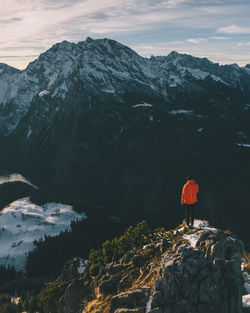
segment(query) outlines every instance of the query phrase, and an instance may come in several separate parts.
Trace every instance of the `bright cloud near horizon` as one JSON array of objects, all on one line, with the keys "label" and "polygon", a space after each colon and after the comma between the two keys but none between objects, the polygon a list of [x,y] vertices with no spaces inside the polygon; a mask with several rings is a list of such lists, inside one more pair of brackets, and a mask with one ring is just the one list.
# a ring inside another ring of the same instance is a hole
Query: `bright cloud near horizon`
[{"label": "bright cloud near horizon", "polygon": [[75,42],[84,40],[89,36],[93,38],[108,38],[116,40],[130,47],[146,58],[152,55],[166,55],[175,50],[181,53],[185,53],[200,57],[206,57],[212,61],[222,64],[236,63],[242,66],[250,62],[250,21],[249,16],[250,0],[130,0],[43,0],[0,0],[0,62],[22,69],[54,44],[64,40]]}]

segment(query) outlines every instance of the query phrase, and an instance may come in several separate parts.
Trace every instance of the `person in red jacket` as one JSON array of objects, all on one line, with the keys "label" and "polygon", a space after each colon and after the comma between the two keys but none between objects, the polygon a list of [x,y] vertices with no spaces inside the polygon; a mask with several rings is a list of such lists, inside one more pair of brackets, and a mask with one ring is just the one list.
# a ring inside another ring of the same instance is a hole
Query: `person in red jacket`
[{"label": "person in red jacket", "polygon": [[199,190],[199,186],[191,176],[189,176],[188,175],[186,184],[183,186],[181,198],[181,204],[185,206],[186,208],[186,221],[187,225],[192,224],[189,226],[193,226],[194,220],[194,207],[197,201],[197,194]]}]

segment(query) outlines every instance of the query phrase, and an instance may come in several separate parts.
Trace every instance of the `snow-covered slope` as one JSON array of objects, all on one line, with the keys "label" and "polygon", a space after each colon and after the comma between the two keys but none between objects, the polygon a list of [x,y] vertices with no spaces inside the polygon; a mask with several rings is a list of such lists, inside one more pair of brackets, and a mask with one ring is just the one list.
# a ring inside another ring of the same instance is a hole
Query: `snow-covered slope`
[{"label": "snow-covered slope", "polygon": [[34,205],[27,197],[13,202],[0,213],[0,264],[5,266],[10,265],[14,265],[17,270],[24,271],[25,269],[25,264],[28,254],[28,252],[35,248],[33,241],[47,235],[53,236],[59,234],[60,232],[70,228],[70,224],[72,220],[86,218],[85,213],[79,214],[74,212],[71,206],[57,203],[48,203],[42,206]]},{"label": "snow-covered slope", "polygon": [[103,96],[112,95],[116,97],[118,102],[124,102],[123,95],[129,91],[141,92],[159,97],[167,101],[171,101],[172,89],[181,88],[185,90],[188,84],[208,80],[219,85],[229,86],[243,90],[250,90],[250,71],[248,67],[242,68],[236,65],[220,66],[211,62],[205,58],[201,59],[178,53],[174,51],[167,56],[146,58],[141,57],[133,50],[113,40],[105,39],[99,39],[95,40],[89,38],[76,44],[64,41],[55,45],[47,51],[40,55],[38,59],[30,63],[25,70],[21,71],[0,63],[0,133],[11,133],[17,126],[22,118],[28,112],[32,102],[44,97],[47,103],[49,99],[57,98],[61,102],[69,95],[69,97],[75,96],[75,86],[88,99],[91,107],[91,100],[93,96]]}]

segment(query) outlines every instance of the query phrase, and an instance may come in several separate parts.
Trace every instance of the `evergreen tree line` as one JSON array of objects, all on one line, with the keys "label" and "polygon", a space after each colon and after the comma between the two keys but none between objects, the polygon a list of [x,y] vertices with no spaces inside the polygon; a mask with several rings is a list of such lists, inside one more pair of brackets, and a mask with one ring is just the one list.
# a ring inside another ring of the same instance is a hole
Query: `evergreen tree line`
[{"label": "evergreen tree line", "polygon": [[35,249],[29,253],[26,265],[26,270],[28,277],[38,277],[42,276],[51,279],[56,278],[59,274],[66,261],[76,256],[82,257],[88,259],[89,253],[92,248],[96,249],[99,248],[104,240],[110,240],[116,236],[121,235],[128,226],[128,221],[109,218],[101,216],[99,217],[91,217],[71,222],[71,229],[62,232],[56,236],[46,236],[39,240],[35,240],[36,249]]}]

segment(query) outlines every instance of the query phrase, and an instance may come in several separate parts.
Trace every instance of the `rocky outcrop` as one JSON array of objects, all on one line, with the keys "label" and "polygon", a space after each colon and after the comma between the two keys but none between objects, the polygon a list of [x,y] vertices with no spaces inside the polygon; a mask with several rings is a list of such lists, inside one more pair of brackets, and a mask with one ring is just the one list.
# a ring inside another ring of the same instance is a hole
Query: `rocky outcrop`
[{"label": "rocky outcrop", "polygon": [[[118,264],[110,264],[100,270],[99,275],[93,280],[93,286],[98,287],[98,292],[94,297],[93,304],[85,307],[83,313],[98,312],[97,307],[106,307],[100,312],[119,313],[130,313],[134,312],[147,313],[208,313],[212,312],[221,313],[242,313],[242,305],[243,282],[241,270],[241,261],[244,251],[244,245],[237,237],[227,231],[223,231],[208,227],[207,223],[197,221],[195,229],[180,227],[174,232],[167,232],[164,238],[157,238],[148,245],[130,252],[122,258]],[[98,298],[98,306],[94,305]]]},{"label": "rocky outcrop", "polygon": [[57,280],[62,281],[68,282],[67,288],[62,296],[59,301],[59,306],[58,313],[74,313],[83,311],[84,305],[82,298],[89,302],[91,299],[91,283],[92,279],[89,275],[87,261],[81,258],[76,257],[67,262],[62,270],[60,275]]},{"label": "rocky outcrop", "polygon": [[243,254],[243,244],[235,238],[221,231],[212,232],[208,231],[201,234],[195,248],[192,248],[189,243],[183,243],[175,250],[165,255],[162,261],[161,268],[151,295],[148,312],[152,313],[155,308],[164,313],[169,313],[173,312],[180,313],[197,312],[204,313],[213,311],[217,313],[238,313],[242,312],[242,280],[240,259]]},{"label": "rocky outcrop", "polygon": [[64,294],[60,300],[59,309],[58,313],[76,313],[81,312],[84,307],[84,304],[82,303],[82,299],[88,297],[90,292],[90,286],[85,284],[85,280],[83,279],[74,279],[68,286],[66,289]]},{"label": "rocky outcrop", "polygon": [[[108,264],[102,267],[96,277],[90,276],[87,267],[84,273],[77,274],[76,270],[79,266],[79,260],[75,259],[67,263],[59,279],[71,278],[64,294],[60,300],[60,308],[59,313],[151,313],[243,313],[242,296],[247,293],[249,275],[244,271],[242,276],[241,262],[244,251],[244,245],[237,237],[229,232],[208,227],[208,223],[196,220],[196,226],[192,229],[181,226],[174,231],[156,233],[148,245],[130,251],[117,262]],[[243,276],[245,281],[244,285]]]}]

